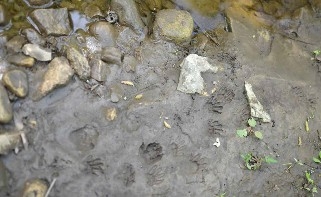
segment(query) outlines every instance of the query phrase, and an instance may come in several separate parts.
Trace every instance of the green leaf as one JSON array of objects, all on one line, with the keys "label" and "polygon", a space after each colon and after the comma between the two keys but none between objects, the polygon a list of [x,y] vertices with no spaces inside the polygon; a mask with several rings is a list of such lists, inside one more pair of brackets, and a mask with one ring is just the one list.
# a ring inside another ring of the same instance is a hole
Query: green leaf
[{"label": "green leaf", "polygon": [[313,157],[313,161],[316,163],[321,163],[321,161],[317,158]]},{"label": "green leaf", "polygon": [[274,163],[278,163],[276,162],[278,161],[273,158],[269,156],[265,156],[265,162],[269,164]]},{"label": "green leaf", "polygon": [[240,137],[246,137],[248,134],[247,130],[245,129],[241,130],[237,130],[237,135]]},{"label": "green leaf", "polygon": [[254,133],[257,138],[259,139],[263,139],[263,134],[259,131],[255,131]]},{"label": "green leaf", "polygon": [[311,174],[310,173],[306,171],[305,173],[307,181],[308,181],[308,183],[314,184],[314,180],[311,179]]},{"label": "green leaf", "polygon": [[321,158],[321,150],[319,153],[319,158]]},{"label": "green leaf", "polygon": [[312,193],[318,193],[317,188],[315,185],[312,189]]},{"label": "green leaf", "polygon": [[252,118],[248,120],[248,123],[251,128],[252,126],[252,128],[256,126],[256,122],[254,118]]},{"label": "green leaf", "polygon": [[321,54],[321,51],[319,50],[314,50],[313,52],[316,56]]},{"label": "green leaf", "polygon": [[246,153],[248,154],[243,155],[245,154],[241,154],[241,156],[244,160],[245,162],[249,162],[252,157],[252,154],[250,153]]}]

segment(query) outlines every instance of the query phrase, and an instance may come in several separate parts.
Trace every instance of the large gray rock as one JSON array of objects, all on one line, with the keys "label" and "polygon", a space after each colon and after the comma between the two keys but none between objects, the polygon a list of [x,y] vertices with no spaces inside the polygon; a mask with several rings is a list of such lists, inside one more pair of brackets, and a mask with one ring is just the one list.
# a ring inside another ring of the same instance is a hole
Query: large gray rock
[{"label": "large gray rock", "polygon": [[17,53],[19,54],[14,54],[7,57],[7,60],[8,62],[13,64],[17,66],[27,67],[29,68],[33,66],[35,62],[35,59],[33,57],[27,56],[21,53]]},{"label": "large gray rock", "polygon": [[204,81],[201,75],[201,72],[211,71],[215,73],[218,71],[218,67],[213,66],[208,62],[206,57],[202,57],[195,54],[189,54],[183,61],[180,66],[181,67],[181,71],[178,85],[177,90],[182,91],[180,92],[188,93],[192,94],[197,93],[201,94],[204,93]]},{"label": "large gray rock", "polygon": [[9,98],[6,90],[2,84],[0,84],[0,123],[7,123],[11,121],[13,117],[13,112],[11,104],[9,100]]},{"label": "large gray rock", "polygon": [[42,38],[42,37],[37,31],[32,28],[27,28],[22,31],[22,33],[27,39],[30,43],[35,44],[39,44],[37,45],[43,46],[45,43],[46,42],[44,38]]},{"label": "large gray rock", "polygon": [[25,97],[28,93],[28,80],[27,75],[24,71],[16,69],[12,70],[7,71],[5,74],[4,74],[2,79],[5,86],[13,93],[17,96],[21,98]]},{"label": "large gray rock", "polygon": [[96,22],[91,25],[90,24],[89,30],[92,35],[98,40],[103,47],[110,47],[115,46],[116,33],[113,25],[109,23],[100,21],[98,22]]},{"label": "large gray rock", "polygon": [[30,14],[31,19],[33,20],[41,32],[47,35],[67,35],[71,32],[70,19],[69,21],[68,10],[65,8],[62,8],[58,9],[38,9],[34,11]]},{"label": "large gray rock", "polygon": [[193,31],[194,25],[193,19],[189,12],[181,10],[169,9],[159,11],[156,15],[156,18],[154,23],[153,32],[155,37],[164,39],[176,42],[182,42],[190,40]]},{"label": "large gray rock", "polygon": [[64,57],[56,57],[50,62],[48,66],[48,70],[45,73],[42,81],[36,93],[35,98],[36,100],[41,98],[56,88],[67,84],[73,75],[75,73],[69,64],[68,60]]},{"label": "large gray rock", "polygon": [[112,0],[111,3],[112,10],[114,10],[118,15],[119,20],[120,24],[133,28],[136,32],[137,33],[143,33],[144,29],[144,25],[142,21],[135,3],[134,0]]},{"label": "large gray rock", "polygon": [[5,26],[9,24],[10,20],[9,14],[8,13],[8,9],[6,9],[4,5],[0,4],[0,27],[3,26]]},{"label": "large gray rock", "polygon": [[50,50],[49,49],[45,49],[36,44],[25,44],[22,49],[23,53],[26,55],[28,55],[40,61],[50,61],[52,58],[52,54]]},{"label": "large gray rock", "polygon": [[80,79],[85,80],[89,78],[90,77],[91,69],[87,60],[85,56],[80,52],[76,49],[72,47],[69,47],[67,50],[67,57],[72,67],[75,71],[79,77]]}]

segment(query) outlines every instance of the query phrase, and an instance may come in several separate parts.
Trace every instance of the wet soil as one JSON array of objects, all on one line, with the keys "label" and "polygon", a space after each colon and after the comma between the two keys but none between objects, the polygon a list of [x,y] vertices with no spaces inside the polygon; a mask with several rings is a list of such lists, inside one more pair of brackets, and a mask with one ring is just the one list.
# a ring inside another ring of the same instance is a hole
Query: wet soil
[{"label": "wet soil", "polygon": [[[0,196],[19,196],[26,179],[41,178],[48,181],[57,180],[49,196],[95,196],[99,197],[152,196],[203,196],[310,196],[305,171],[311,172],[316,187],[321,193],[320,165],[313,162],[312,157],[316,157],[321,149],[321,139],[319,135],[321,119],[319,62],[313,59],[313,50],[321,49],[320,21],[308,7],[302,11],[309,11],[309,17],[303,17],[300,28],[296,31],[300,36],[294,38],[280,31],[256,24],[259,20],[250,15],[239,16],[238,7],[228,9],[230,13],[229,24],[232,32],[222,31],[211,32],[215,40],[200,31],[188,46],[181,46],[165,41],[155,42],[147,37],[135,50],[125,46],[126,51],[136,55],[139,62],[134,73],[115,65],[111,69],[111,77],[101,87],[108,89],[117,89],[123,97],[118,103],[111,102],[109,90],[102,96],[76,77],[65,87],[56,90],[39,101],[33,101],[31,96],[14,102],[14,111],[23,123],[30,144],[28,150],[23,150],[17,154],[13,153],[0,157],[9,172],[9,188],[5,191],[0,191]],[[209,58],[218,63],[219,73],[202,73],[208,95],[186,94],[176,90],[180,71],[179,62],[191,52]],[[272,119],[271,123],[259,123],[256,128],[264,133],[263,141],[251,137],[241,138],[236,135],[236,130],[245,128],[250,117],[250,109],[244,90],[244,81],[252,84],[254,92]],[[279,163],[273,164],[263,163],[258,170],[252,171],[247,169],[240,155],[249,152],[261,157],[268,155],[276,159]],[[29,76],[31,91],[36,87],[38,74],[30,71]],[[106,119],[106,110],[116,108],[117,115],[114,120]],[[132,81],[136,86],[127,86],[119,82],[126,80]],[[218,147],[213,145],[217,137],[222,144]],[[4,125],[2,129],[14,129],[13,125]],[[305,127],[305,120],[309,120],[309,133]],[[144,95],[140,100],[134,98],[139,94]],[[169,124],[170,128],[164,126],[164,120]],[[199,22],[200,26],[207,26]]]}]

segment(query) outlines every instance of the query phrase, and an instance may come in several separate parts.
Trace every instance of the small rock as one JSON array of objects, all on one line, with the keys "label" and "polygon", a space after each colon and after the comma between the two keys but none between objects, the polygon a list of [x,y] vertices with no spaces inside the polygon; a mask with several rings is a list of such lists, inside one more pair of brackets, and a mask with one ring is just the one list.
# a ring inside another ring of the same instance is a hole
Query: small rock
[{"label": "small rock", "polygon": [[70,22],[67,8],[61,8],[59,9],[38,9],[33,11],[30,15],[31,18],[37,26],[39,30],[43,33],[47,35],[67,35],[71,32],[72,28],[71,29]]},{"label": "small rock", "polygon": [[52,54],[50,50],[49,49],[45,49],[36,44],[25,44],[22,49],[23,53],[26,55],[28,55],[38,60],[39,61],[50,61],[52,58]]},{"label": "small rock", "polygon": [[38,91],[35,99],[39,99],[46,95],[54,89],[60,86],[66,85],[74,74],[73,70],[69,64],[68,60],[64,57],[56,57],[49,63],[48,68],[48,69],[44,75],[43,80],[38,89]]},{"label": "small rock", "polygon": [[271,118],[270,115],[266,112],[264,110],[262,105],[258,100],[252,89],[252,85],[246,82],[245,83],[245,88],[246,92],[250,107],[251,113],[251,117],[254,117],[262,119],[263,122],[271,122]]},{"label": "small rock", "polygon": [[90,60],[89,64],[91,68],[91,77],[97,80],[98,81],[106,81],[107,77],[107,74],[110,73],[110,69],[109,69],[107,64],[102,61],[98,59],[94,59]]},{"label": "small rock", "polygon": [[123,68],[124,68],[126,72],[135,72],[137,65],[139,64],[136,58],[132,56],[125,56],[123,62]]},{"label": "small rock", "polygon": [[11,55],[7,57],[7,60],[8,62],[13,64],[17,66],[27,67],[29,68],[33,66],[35,62],[35,59],[33,57],[27,56],[21,53],[19,53],[17,54]]},{"label": "small rock", "polygon": [[52,2],[52,0],[26,0],[27,3],[29,3],[29,5],[34,6],[40,6],[48,4]]},{"label": "small rock", "polygon": [[117,93],[113,92],[111,94],[111,102],[115,103],[119,102],[120,98],[120,97]]},{"label": "small rock", "polygon": [[154,35],[156,38],[160,38],[171,41],[178,42],[182,42],[190,40],[193,31],[194,25],[193,19],[189,12],[181,10],[169,9],[159,11],[156,15],[156,18],[154,24],[153,31]]},{"label": "small rock", "polygon": [[106,120],[111,121],[113,121],[117,116],[117,112],[116,108],[108,108],[106,109],[105,110],[105,116]]},{"label": "small rock", "polygon": [[120,24],[133,28],[137,33],[142,33],[144,29],[144,25],[142,21],[137,8],[134,0],[115,0],[111,1],[111,6],[112,10],[116,12],[118,15],[119,20]]},{"label": "small rock", "polygon": [[84,80],[89,78],[90,77],[91,69],[87,60],[85,56],[73,47],[69,47],[67,50],[67,57],[72,67],[75,71],[79,77],[80,79]]},{"label": "small rock", "polygon": [[10,52],[20,52],[22,47],[27,41],[24,37],[17,35],[19,36],[16,36],[11,39],[6,43],[6,47],[9,53]]},{"label": "small rock", "polygon": [[92,35],[99,41],[103,47],[111,47],[115,46],[116,33],[113,25],[109,23],[100,21],[98,22],[96,22],[91,25],[90,24],[89,30]]},{"label": "small rock", "polygon": [[89,17],[89,18],[93,18],[94,17],[99,16],[103,17],[103,15],[100,9],[97,5],[91,4],[90,5],[86,7],[84,11],[85,15]]},{"label": "small rock", "polygon": [[22,197],[45,197],[49,186],[48,182],[45,181],[40,179],[32,179],[34,180],[29,180],[26,182],[22,193]]},{"label": "small rock", "polygon": [[27,28],[22,31],[22,33],[27,39],[30,43],[35,44],[39,44],[37,45],[43,46],[45,43],[46,42],[44,38],[42,38],[42,37],[37,31],[32,28]]},{"label": "small rock", "polygon": [[201,75],[201,72],[211,71],[215,73],[218,71],[218,67],[213,66],[209,63],[208,62],[206,57],[202,57],[195,54],[189,54],[183,61],[180,66],[181,67],[181,71],[178,85],[177,90],[182,91],[180,92],[188,93],[192,94],[197,93],[201,94],[204,93],[204,81]]},{"label": "small rock", "polygon": [[118,48],[112,47],[105,47],[107,48],[103,48],[101,55],[101,59],[107,63],[109,63],[121,65],[121,52]]},{"label": "small rock", "polygon": [[4,5],[0,4],[0,26],[5,26],[9,24],[10,20],[8,13],[8,9],[6,9]]},{"label": "small rock", "polygon": [[28,82],[27,75],[24,71],[20,70],[9,70],[4,74],[2,79],[5,86],[6,87],[13,93],[17,96],[21,98],[24,98],[28,93]]},{"label": "small rock", "polygon": [[13,112],[11,104],[9,100],[9,98],[6,90],[2,84],[0,84],[0,123],[7,123],[11,121],[13,117]]},{"label": "small rock", "polygon": [[15,132],[5,132],[0,134],[0,155],[5,155],[9,153],[9,151],[11,151],[18,147],[19,147],[20,143],[21,145],[22,140],[21,133]]}]

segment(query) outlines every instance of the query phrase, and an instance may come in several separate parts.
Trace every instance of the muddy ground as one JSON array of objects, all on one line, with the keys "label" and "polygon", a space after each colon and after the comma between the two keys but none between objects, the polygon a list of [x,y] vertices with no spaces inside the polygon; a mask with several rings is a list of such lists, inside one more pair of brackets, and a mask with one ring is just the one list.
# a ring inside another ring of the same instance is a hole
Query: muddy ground
[{"label": "muddy ground", "polygon": [[[14,101],[15,116],[22,120],[30,144],[28,150],[22,150],[17,154],[12,153],[0,157],[9,172],[8,188],[0,192],[0,196],[19,196],[26,181],[33,178],[40,178],[50,182],[57,179],[49,196],[81,196],[114,197],[137,196],[167,196],[171,197],[188,196],[194,197],[231,196],[312,196],[307,189],[315,186],[321,193],[320,164],[313,162],[312,158],[317,157],[321,147],[321,139],[319,133],[321,127],[320,90],[321,81],[319,70],[320,63],[314,59],[313,51],[321,48],[321,21],[308,7],[308,17],[302,17],[301,26],[296,32],[300,36],[293,38],[281,32],[267,30],[269,39],[261,35],[267,29],[254,24],[236,14],[230,14],[230,24],[232,31],[217,35],[219,46],[203,34],[194,39],[196,44],[180,46],[170,42],[162,41],[155,42],[147,37],[134,52],[139,62],[135,72],[127,72],[121,66],[113,65],[110,78],[98,88],[104,89],[117,89],[122,97],[118,103],[112,103],[108,91],[103,96],[75,76],[67,86],[58,89],[38,101],[34,101],[31,96]],[[202,73],[208,95],[186,94],[176,90],[180,72],[179,62],[191,52],[209,58],[220,70],[216,73]],[[241,138],[236,135],[236,130],[246,128],[250,114],[250,110],[244,87],[245,80],[252,84],[254,92],[273,120],[269,123],[258,122],[257,128],[263,133],[263,139],[259,140],[252,136]],[[248,170],[240,154],[251,153],[259,157],[270,156],[279,161],[274,164],[263,163],[258,170]],[[30,96],[37,84],[38,70],[46,69],[43,64],[29,72]],[[106,110],[116,108],[116,116],[114,120],[108,120]],[[306,177],[306,172],[310,172],[315,184],[309,183]],[[204,49],[200,49],[197,39],[206,40]],[[124,80],[132,81],[136,86],[129,86],[119,83]],[[3,125],[3,129],[14,129],[13,124]],[[213,145],[217,137],[222,144],[218,147]],[[139,94],[144,95],[140,100],[134,98]],[[309,131],[305,131],[308,119]],[[172,127],[164,126],[164,120]]]}]

